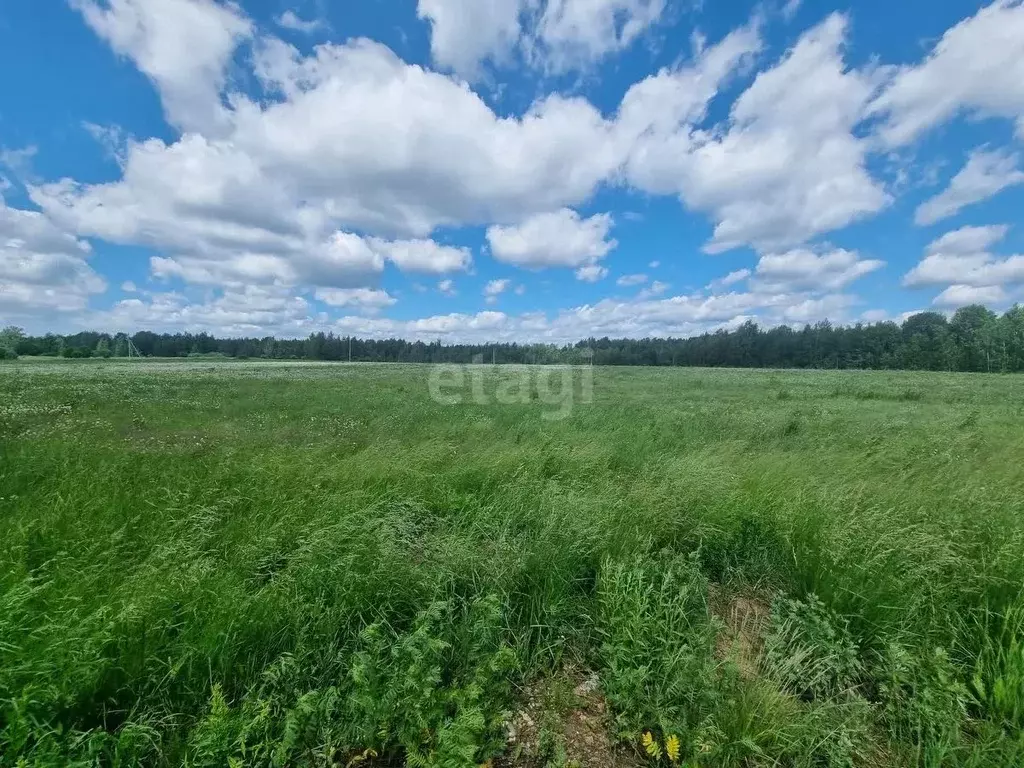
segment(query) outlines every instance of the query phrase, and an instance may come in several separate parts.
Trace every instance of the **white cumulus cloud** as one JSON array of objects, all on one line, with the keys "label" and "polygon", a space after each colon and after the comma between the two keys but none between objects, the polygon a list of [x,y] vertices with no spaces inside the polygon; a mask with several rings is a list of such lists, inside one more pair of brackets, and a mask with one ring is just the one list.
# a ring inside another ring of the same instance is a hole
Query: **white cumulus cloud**
[{"label": "white cumulus cloud", "polygon": [[964,227],[946,234],[932,242],[927,248],[925,257],[903,277],[903,285],[911,287],[946,284],[960,287],[952,295],[962,296],[967,294],[962,288],[997,288],[1024,282],[1024,255],[1013,255],[1001,258],[991,253],[989,249],[1004,238],[1009,228],[1003,224],[981,227]]},{"label": "white cumulus cloud", "polygon": [[719,290],[726,288],[749,278],[752,273],[750,269],[743,268],[739,270],[735,270],[723,276],[712,281],[709,285],[710,290]]},{"label": "white cumulus cloud", "polygon": [[432,58],[438,65],[472,81],[484,77],[484,63],[508,64],[516,54],[525,62],[554,73],[586,68],[608,55],[627,48],[659,21],[665,9],[665,0],[417,0],[417,15],[430,24]]},{"label": "white cumulus cloud", "polygon": [[[776,66],[760,73],[732,106],[727,124],[712,130],[699,130],[676,119],[659,121],[636,142],[627,165],[627,177],[640,188],[653,193],[676,192],[690,209],[707,213],[716,221],[713,237],[704,250],[715,253],[748,244],[764,250],[792,246],[881,210],[890,200],[882,186],[871,177],[866,166],[868,143],[854,133],[881,78],[872,70],[852,70],[845,65],[842,52],[847,30],[847,18],[835,13],[818,26],[806,32]],[[735,45],[739,52],[752,46]],[[632,97],[627,93],[623,109]]]},{"label": "white cumulus cloud", "polygon": [[549,267],[577,267],[594,264],[616,247],[618,242],[608,236],[613,223],[611,214],[603,213],[584,218],[574,210],[564,208],[555,212],[538,214],[528,218],[516,226],[489,226],[486,235],[492,253],[499,261],[535,269]]},{"label": "white cumulus cloud", "polygon": [[595,283],[605,278],[609,273],[608,269],[599,265],[592,264],[578,268],[574,273],[577,280],[584,282]]},{"label": "white cumulus cloud", "polygon": [[428,21],[431,27],[431,54],[435,62],[442,67],[450,69],[471,80],[477,80],[482,74],[481,65],[486,60],[505,61],[519,42],[521,34],[520,14],[525,10],[525,0],[418,0],[417,11],[419,17]]},{"label": "white cumulus cloud", "polygon": [[861,277],[884,266],[883,260],[861,259],[856,252],[843,249],[834,249],[819,253],[809,249],[800,248],[784,252],[763,255],[759,260],[751,278],[752,287],[760,291],[784,292],[805,291],[835,291],[843,288]]},{"label": "white cumulus cloud", "polygon": [[[406,62],[382,44],[358,38],[300,50],[273,36],[229,0],[68,0],[92,30],[154,83],[173,131],[165,137],[127,141],[116,126],[99,131],[104,142],[112,138],[120,174],[110,182],[83,182],[68,178],[27,184],[26,191],[41,213],[2,207],[4,227],[22,232],[29,222],[58,236],[48,246],[28,236],[3,233],[5,297],[9,305],[84,308],[106,282],[89,267],[87,238],[148,249],[151,278],[201,285],[205,300],[193,303],[194,289],[132,296],[111,317],[197,328],[271,328],[291,333],[324,326],[304,296],[371,315],[395,300],[377,287],[386,267],[438,276],[473,270],[473,251],[441,242],[460,227],[485,227],[487,251],[497,262],[527,269],[564,268],[590,283],[609,277],[604,260],[615,247],[613,213],[579,214],[600,190],[615,187],[678,198],[684,207],[711,219],[710,254],[750,245],[760,256],[756,266],[712,281],[705,293],[660,299],[668,284],[656,282],[627,302],[604,302],[551,316],[439,315],[416,325],[377,316],[348,321],[382,333],[458,333],[459,323],[473,323],[472,332],[590,334],[587,323],[624,333],[696,331],[757,318],[769,323],[845,317],[859,300],[841,291],[883,263],[822,243],[823,235],[875,214],[890,203],[890,192],[869,170],[873,153],[906,145],[932,127],[961,114],[1024,121],[1024,4],[1019,0],[997,0],[948,31],[920,63],[901,67],[847,63],[848,16],[833,13],[754,74],[764,47],[757,19],[714,42],[698,39],[693,54],[629,86],[620,104],[595,104],[569,91],[540,95],[525,110],[497,110],[465,81],[489,80],[488,65],[533,64],[547,74],[566,74],[632,45],[666,16],[668,3],[657,0],[418,0],[417,13],[430,28],[433,62],[451,75]],[[903,282],[944,287],[940,304],[975,295],[1011,295],[1023,257],[990,254],[998,228],[965,228],[937,240]],[[917,209],[918,223],[935,222],[1024,179],[1014,152],[976,149],[946,189]],[[280,26],[306,33],[316,25],[288,10],[275,19]],[[439,281],[439,292],[454,295],[453,280]],[[640,285],[639,276],[625,275],[619,283]]]},{"label": "white cumulus cloud", "polygon": [[369,242],[370,247],[404,271],[438,274],[466,270],[472,262],[472,257],[468,248],[442,245],[428,239],[388,241],[373,237]]},{"label": "white cumulus cloud", "polygon": [[511,284],[511,280],[507,279],[495,279],[490,281],[484,286],[483,293],[488,303],[495,303],[499,295],[506,291]]},{"label": "white cumulus cloud", "polygon": [[621,275],[616,281],[616,285],[623,287],[637,286],[647,282],[648,276],[645,274],[640,273]]},{"label": "white cumulus cloud", "polygon": [[976,286],[956,284],[950,286],[933,299],[933,305],[948,308],[955,308],[973,304],[997,305],[1005,303],[1008,299],[1005,291],[999,286]]},{"label": "white cumulus cloud", "polygon": [[987,199],[1011,186],[1024,183],[1024,172],[1019,169],[1019,156],[1015,153],[977,149],[971,153],[966,164],[953,178],[947,188],[918,207],[915,213],[915,222],[920,225],[928,225],[953,215],[963,208]]},{"label": "white cumulus cloud", "polygon": [[56,311],[71,312],[84,310],[91,296],[106,291],[107,283],[87,262],[92,250],[87,242],[79,240],[58,228],[39,212],[8,207],[0,196],[0,314],[12,317]]},{"label": "white cumulus cloud", "polygon": [[627,48],[643,33],[659,21],[665,9],[665,0],[548,0],[536,25],[533,42],[533,57],[540,60],[548,69],[558,72],[587,66],[609,54]]},{"label": "white cumulus cloud", "polygon": [[211,0],[69,0],[72,7],[80,12],[88,25],[120,55],[130,58],[158,87],[169,122],[184,130],[218,131],[226,126],[228,116],[220,100],[220,91],[224,84],[226,69],[238,44],[252,34],[252,22],[234,5]]},{"label": "white cumulus cloud", "polygon": [[320,19],[305,20],[298,16],[294,11],[289,9],[284,12],[275,18],[275,22],[281,27],[306,34],[311,34],[321,29],[324,25]]},{"label": "white cumulus cloud", "polygon": [[380,310],[394,305],[397,300],[385,291],[380,289],[358,288],[347,289],[327,288],[316,288],[315,297],[326,304],[337,307],[347,307],[351,306],[358,307],[371,312]]},{"label": "white cumulus cloud", "polygon": [[885,117],[879,136],[888,147],[908,144],[924,132],[962,112],[983,116],[999,116],[1020,121],[1024,116],[1024,4],[1019,0],[997,0],[945,32],[924,60],[918,64],[901,68],[883,93],[873,102],[872,111]]}]

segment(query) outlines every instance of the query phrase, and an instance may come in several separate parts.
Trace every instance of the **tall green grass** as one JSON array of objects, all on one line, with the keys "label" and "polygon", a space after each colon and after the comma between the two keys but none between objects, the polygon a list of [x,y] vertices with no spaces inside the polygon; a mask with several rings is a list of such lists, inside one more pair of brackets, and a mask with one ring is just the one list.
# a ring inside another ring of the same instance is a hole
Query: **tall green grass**
[{"label": "tall green grass", "polygon": [[[473,766],[502,752],[506,713],[516,709],[517,686],[570,662],[597,670],[616,737],[633,746],[644,731],[680,737],[682,759],[702,765],[1020,765],[1024,703],[1024,474],[1024,380],[959,374],[595,369],[594,399],[560,421],[545,420],[541,403],[445,406],[430,400],[425,366],[111,363],[5,366],[0,373],[0,765],[343,765],[350,761],[425,766]],[[756,660],[745,667],[720,650],[729,619],[710,596],[751,595],[767,607]],[[514,372],[486,368],[488,392]]]}]

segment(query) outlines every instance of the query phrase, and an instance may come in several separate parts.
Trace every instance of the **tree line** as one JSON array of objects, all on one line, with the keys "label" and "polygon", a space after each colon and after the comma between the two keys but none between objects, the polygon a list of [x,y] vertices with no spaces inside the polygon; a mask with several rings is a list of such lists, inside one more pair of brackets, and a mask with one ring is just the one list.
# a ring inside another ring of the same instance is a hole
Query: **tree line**
[{"label": "tree line", "polygon": [[34,337],[11,325],[0,332],[0,359],[24,356],[101,357],[207,357],[376,362],[453,363],[481,362],[550,364],[592,362],[596,365],[631,365],[790,368],[899,369],[993,372],[1024,372],[1024,307],[1015,306],[1000,316],[978,304],[959,309],[951,318],[936,312],[915,313],[901,324],[892,321],[844,326],[825,321],[797,328],[786,326],[763,328],[749,321],[732,330],[722,330],[686,338],[654,338],[632,339],[590,338],[567,345],[506,343],[482,344],[447,344],[397,339],[363,339],[320,332],[303,339],[251,338],[218,338],[206,333],[156,333],[143,330],[132,335],[85,332],[70,335],[48,334]]}]

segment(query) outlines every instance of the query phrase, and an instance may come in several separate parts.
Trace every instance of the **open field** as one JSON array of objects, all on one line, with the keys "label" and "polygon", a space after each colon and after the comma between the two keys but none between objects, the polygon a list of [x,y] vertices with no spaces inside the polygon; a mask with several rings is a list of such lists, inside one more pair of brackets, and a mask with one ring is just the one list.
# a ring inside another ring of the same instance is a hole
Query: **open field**
[{"label": "open field", "polygon": [[[0,364],[0,765],[411,765],[415,766],[544,765],[1017,766],[1024,756],[1024,378],[1001,375],[600,368],[569,371],[574,399],[556,397],[563,369],[474,366],[461,389],[447,379],[448,405],[436,398],[437,369],[411,365],[85,361]],[[643,755],[647,731],[660,757]]]}]

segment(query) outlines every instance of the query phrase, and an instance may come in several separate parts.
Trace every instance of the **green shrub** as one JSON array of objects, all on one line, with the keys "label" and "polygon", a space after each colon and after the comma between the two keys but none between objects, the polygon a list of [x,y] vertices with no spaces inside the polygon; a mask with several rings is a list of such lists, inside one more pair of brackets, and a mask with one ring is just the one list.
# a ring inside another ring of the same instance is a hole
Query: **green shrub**
[{"label": "green shrub", "polygon": [[362,746],[375,746],[381,753],[401,747],[408,766],[428,768],[434,766],[474,766],[500,747],[501,710],[506,701],[514,654],[500,645],[501,619],[498,599],[491,597],[473,603],[461,621],[451,603],[435,603],[418,616],[411,632],[397,637],[386,625],[373,625],[363,632],[363,649],[357,654],[352,669],[353,690],[348,704],[355,731],[362,734]]},{"label": "green shrub", "polygon": [[850,634],[846,621],[831,611],[814,595],[810,593],[805,600],[780,598],[773,603],[771,617],[771,629],[765,641],[765,670],[787,690],[806,699],[830,698],[849,690],[856,684],[862,672],[857,646]]},{"label": "green shrub", "polygon": [[598,626],[602,641],[600,649],[603,688],[615,711],[618,736],[635,741],[646,728],[683,736],[685,757],[687,744],[695,742],[699,726],[712,709],[717,698],[716,663],[712,654],[716,632],[707,609],[708,583],[694,556],[664,554],[621,560],[605,559],[598,578]]},{"label": "green shrub", "polygon": [[982,647],[975,664],[971,680],[971,692],[975,701],[984,713],[1000,726],[1013,732],[1024,732],[1024,606],[1019,604],[1010,607],[1003,615],[993,615],[986,612],[983,619]]},{"label": "green shrub", "polygon": [[881,705],[881,713],[892,740],[933,748],[937,746],[951,747],[959,743],[962,728],[965,722],[968,693],[946,650],[937,648],[930,654],[892,642],[886,646],[875,672],[875,680]]},{"label": "green shrub", "polygon": [[779,524],[766,514],[756,515],[744,512],[737,521],[716,536],[707,538],[701,543],[700,562],[710,578],[717,581],[748,581],[755,582],[778,579],[790,560],[791,547],[779,529]]},{"label": "green shrub", "polygon": [[61,352],[61,356],[68,359],[83,359],[92,357],[93,351],[90,349],[70,347],[65,347]]},{"label": "green shrub", "polygon": [[207,716],[194,731],[189,750],[191,764],[198,766],[249,765],[300,766],[331,765],[372,754],[417,768],[473,768],[501,748],[502,711],[507,704],[514,654],[502,645],[500,607],[495,597],[479,599],[460,610],[450,602],[436,602],[417,615],[409,631],[400,632],[384,622],[367,626],[360,635],[359,647],[351,659],[348,677],[330,686],[305,690],[294,684],[302,678],[299,661],[287,654],[265,672],[260,686],[247,694],[239,707],[231,708],[219,685],[213,687]]}]

